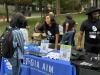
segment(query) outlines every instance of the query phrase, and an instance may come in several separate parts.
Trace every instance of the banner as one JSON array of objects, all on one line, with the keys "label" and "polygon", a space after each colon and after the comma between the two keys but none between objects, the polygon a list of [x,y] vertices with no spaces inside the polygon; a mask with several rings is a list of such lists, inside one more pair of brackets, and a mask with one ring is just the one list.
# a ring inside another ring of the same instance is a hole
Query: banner
[{"label": "banner", "polygon": [[[25,55],[24,58],[23,64],[21,66],[21,75],[76,75],[76,68],[68,62],[66,61],[56,60],[47,58],[43,58],[30,55]],[[0,75],[11,75],[12,73],[12,67],[10,63],[9,63],[7,59],[3,58],[2,60],[1,73]]]},{"label": "banner", "polygon": [[[76,75],[75,72],[76,71],[74,67],[73,69],[73,67],[69,62],[65,61],[50,59],[46,58],[42,58],[30,55],[25,55],[25,56],[22,67],[22,74],[25,75],[34,75],[32,74],[37,75]],[[23,72],[26,70],[27,70],[27,72]]]}]

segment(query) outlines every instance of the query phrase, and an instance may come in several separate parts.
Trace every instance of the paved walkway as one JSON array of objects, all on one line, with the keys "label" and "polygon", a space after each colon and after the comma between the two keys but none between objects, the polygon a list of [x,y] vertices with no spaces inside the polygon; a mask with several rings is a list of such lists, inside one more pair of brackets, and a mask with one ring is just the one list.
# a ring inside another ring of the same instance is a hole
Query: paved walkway
[{"label": "paved walkway", "polygon": [[[26,19],[37,18],[41,17],[39,16],[41,15],[38,15],[34,16],[26,17]],[[2,18],[1,17],[0,22],[6,22],[8,20],[6,18]],[[9,20],[11,20],[10,17]]]}]

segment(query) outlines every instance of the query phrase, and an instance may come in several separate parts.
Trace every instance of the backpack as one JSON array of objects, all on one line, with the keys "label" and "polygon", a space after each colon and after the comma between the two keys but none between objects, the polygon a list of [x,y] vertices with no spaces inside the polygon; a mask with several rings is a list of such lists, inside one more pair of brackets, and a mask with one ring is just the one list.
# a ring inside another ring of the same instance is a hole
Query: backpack
[{"label": "backpack", "polygon": [[13,28],[9,28],[8,30],[7,28],[1,36],[0,39],[0,45],[2,57],[7,58],[11,58],[13,55],[15,50],[13,46],[13,36],[12,32]]}]

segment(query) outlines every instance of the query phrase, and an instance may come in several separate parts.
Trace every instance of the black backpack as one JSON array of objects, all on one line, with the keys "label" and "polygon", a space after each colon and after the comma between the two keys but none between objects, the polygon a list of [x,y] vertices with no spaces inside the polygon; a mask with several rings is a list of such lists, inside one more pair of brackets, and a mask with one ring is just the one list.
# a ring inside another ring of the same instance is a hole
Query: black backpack
[{"label": "black backpack", "polygon": [[15,50],[13,46],[13,37],[12,30],[15,30],[12,28],[6,28],[6,29],[2,35],[1,34],[0,41],[0,45],[2,57],[9,58],[11,58],[13,55]]}]

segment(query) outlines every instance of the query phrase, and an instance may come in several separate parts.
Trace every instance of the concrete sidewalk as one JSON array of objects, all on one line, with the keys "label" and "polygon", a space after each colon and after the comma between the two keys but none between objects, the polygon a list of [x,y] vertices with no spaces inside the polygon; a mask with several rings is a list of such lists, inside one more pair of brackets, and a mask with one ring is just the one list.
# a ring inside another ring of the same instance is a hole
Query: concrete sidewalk
[{"label": "concrete sidewalk", "polygon": [[[36,18],[40,18],[41,16],[40,15],[36,16],[38,15],[34,16],[26,17],[26,19]],[[0,22],[6,22],[8,20],[6,18],[2,18],[1,20],[0,18]],[[9,22],[11,19],[12,18],[9,18]]]}]

